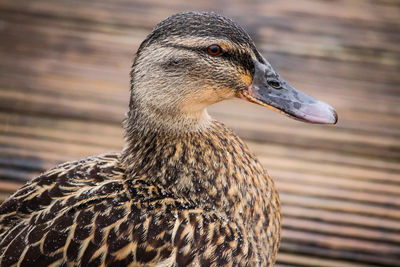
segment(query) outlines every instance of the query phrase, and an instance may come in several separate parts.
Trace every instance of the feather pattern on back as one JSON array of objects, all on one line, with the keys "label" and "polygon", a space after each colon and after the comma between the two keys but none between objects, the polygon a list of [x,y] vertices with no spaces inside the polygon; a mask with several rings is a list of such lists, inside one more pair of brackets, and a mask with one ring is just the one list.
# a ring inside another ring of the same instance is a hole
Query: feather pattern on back
[{"label": "feather pattern on back", "polygon": [[[60,165],[38,177],[23,187],[0,207],[0,240],[1,266],[17,265],[22,266],[106,266],[186,266],[190,264],[197,266],[260,266],[266,263],[270,264],[275,260],[264,251],[277,251],[276,240],[266,233],[279,234],[279,200],[270,179],[240,140],[221,124],[214,123],[205,140],[196,135],[169,142],[169,147],[159,147],[153,135],[139,139],[135,151],[131,151],[123,161],[119,154],[109,154]],[[193,193],[190,188],[181,195],[167,183],[183,183],[188,180],[202,182],[203,186],[191,185],[199,191]],[[176,168],[170,170],[159,168],[160,160],[167,161]],[[255,181],[263,184],[252,186],[251,181],[239,181],[246,178],[250,179],[250,173],[256,177]],[[245,195],[241,196],[239,185],[243,182],[250,184],[243,191]],[[150,152],[155,157],[137,159]],[[161,177],[175,177],[171,180],[157,180]],[[265,207],[259,206],[260,199],[265,199]],[[224,150],[224,145],[233,148],[233,152]],[[179,163],[183,166],[197,166],[179,169]],[[203,176],[209,180],[200,181]],[[136,166],[131,160],[136,160]]]}]

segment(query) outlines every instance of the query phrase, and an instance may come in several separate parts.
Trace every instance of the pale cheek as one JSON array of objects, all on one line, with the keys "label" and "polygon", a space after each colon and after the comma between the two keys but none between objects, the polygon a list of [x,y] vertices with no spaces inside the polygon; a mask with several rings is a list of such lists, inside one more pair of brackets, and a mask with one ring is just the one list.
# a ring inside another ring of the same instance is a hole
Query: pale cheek
[{"label": "pale cheek", "polygon": [[224,87],[226,88],[207,88],[191,93],[186,94],[185,99],[182,103],[182,110],[186,112],[190,112],[197,111],[201,110],[211,105],[221,101],[234,98],[235,94],[234,90]]}]

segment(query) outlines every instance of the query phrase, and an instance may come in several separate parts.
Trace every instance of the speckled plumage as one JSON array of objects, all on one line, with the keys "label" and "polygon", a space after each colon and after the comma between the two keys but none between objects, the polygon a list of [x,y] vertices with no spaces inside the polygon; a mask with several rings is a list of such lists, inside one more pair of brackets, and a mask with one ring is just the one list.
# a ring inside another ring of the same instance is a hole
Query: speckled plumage
[{"label": "speckled plumage", "polygon": [[[198,266],[261,266],[273,263],[278,244],[280,226],[279,200],[272,182],[258,162],[236,135],[219,123],[214,122],[210,131],[170,140],[167,145],[160,145],[165,140],[154,140],[154,135],[141,139],[124,160],[118,154],[109,154],[60,165],[36,178],[22,188],[0,207],[1,234],[1,265],[44,266],[52,264],[63,266],[100,266],[104,264],[108,266],[175,266],[185,266],[191,264]],[[178,194],[166,186],[171,183],[176,184],[187,179],[197,184]],[[204,181],[201,177],[207,177],[209,181]]]},{"label": "speckled plumage", "polygon": [[[0,206],[0,266],[262,266],[273,266],[280,241],[280,213],[279,198],[272,180],[255,157],[235,134],[222,124],[211,119],[203,108],[210,104],[233,97],[238,90],[246,87],[253,68],[248,58],[258,58],[254,45],[244,32],[231,22],[213,13],[184,13],[159,25],[140,47],[132,72],[132,93],[129,113],[125,122],[126,142],[124,150],[119,154],[108,154],[59,165],[34,179],[19,190]],[[214,77],[205,70],[203,74],[200,66],[215,64],[201,51],[175,48],[169,44],[187,45],[194,38],[204,35],[206,31],[193,29],[185,34],[176,29],[173,34],[154,37],[160,29],[181,18],[190,19],[191,23],[183,24],[181,29],[186,29],[199,16],[218,25],[233,28],[210,35],[209,43],[219,39],[227,42],[226,35],[233,34],[232,43],[225,44],[232,52],[216,60],[226,77],[226,82],[216,69]],[[170,60],[186,60],[184,74],[178,75],[183,68],[175,68],[173,76],[168,76]],[[182,87],[180,92],[166,81],[176,76]],[[198,86],[196,90],[189,91],[190,86]],[[232,93],[226,87],[231,85]],[[225,61],[226,67],[220,66]]]}]

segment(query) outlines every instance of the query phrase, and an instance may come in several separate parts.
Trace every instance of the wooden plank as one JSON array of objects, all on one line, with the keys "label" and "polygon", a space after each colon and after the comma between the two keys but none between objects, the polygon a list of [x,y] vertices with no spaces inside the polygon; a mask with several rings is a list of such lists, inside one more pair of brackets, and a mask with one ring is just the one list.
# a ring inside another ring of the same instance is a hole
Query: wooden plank
[{"label": "wooden plank", "polygon": [[325,198],[315,197],[307,195],[297,195],[289,194],[285,192],[281,192],[280,195],[282,202],[288,204],[292,205],[296,205],[296,203],[301,203],[305,207],[311,208],[328,210],[335,211],[340,211],[346,213],[351,213],[363,215],[372,216],[378,217],[383,219],[400,220],[400,209],[393,209],[390,207],[386,207],[374,206],[366,204],[352,202],[348,201],[331,199]]},{"label": "wooden plank", "polygon": [[315,221],[306,219],[293,218],[288,216],[283,221],[283,229],[294,229],[309,233],[310,235],[314,235],[314,233],[326,234],[359,240],[362,242],[366,240],[373,242],[386,242],[391,245],[395,246],[400,243],[400,234],[393,232],[383,232],[376,229],[369,229],[364,227],[340,225],[331,223],[323,223],[319,221]]},{"label": "wooden plank", "polygon": [[369,215],[352,213],[345,213],[341,211],[335,210],[329,210],[321,208],[309,207],[305,207],[302,202],[292,203],[283,202],[283,211],[284,215],[298,218],[302,218],[335,224],[342,225],[347,225],[354,226],[363,227],[371,229],[376,229],[383,232],[393,232],[398,233],[400,230],[400,225],[397,219],[383,219],[379,217],[374,217]]},{"label": "wooden plank", "polygon": [[[301,254],[307,256],[320,257],[326,259],[337,259],[343,261],[348,261],[356,263],[361,265],[366,264],[376,266],[397,266],[398,260],[394,255],[382,254],[369,253],[365,253],[357,251],[353,251],[339,250],[334,247],[329,248],[318,245],[316,246],[301,242],[301,240],[292,240],[295,242],[291,242],[288,240],[284,240],[281,244],[280,253]],[[297,266],[302,266],[301,264]]]},{"label": "wooden plank", "polygon": [[[352,267],[371,267],[375,265],[365,264],[355,263],[348,261],[344,261],[324,258],[320,258],[293,254],[282,252],[278,254],[278,262],[277,267],[282,266],[313,266],[317,267],[324,266],[329,266]],[[287,265],[288,264],[294,264],[292,265]]]},{"label": "wooden plank", "polygon": [[349,195],[349,197],[353,197],[349,191],[357,193],[358,192],[366,197],[358,197],[371,201],[375,200],[367,197],[371,195],[383,195],[387,197],[389,203],[393,203],[389,199],[393,198],[397,198],[399,190],[399,186],[397,185],[382,183],[381,182],[359,181],[350,178],[342,177],[338,177],[335,175],[315,174],[308,172],[301,172],[294,170],[284,170],[272,167],[269,168],[269,173],[278,183],[287,182],[298,185],[314,186],[336,189],[336,191],[346,190],[344,195]]}]

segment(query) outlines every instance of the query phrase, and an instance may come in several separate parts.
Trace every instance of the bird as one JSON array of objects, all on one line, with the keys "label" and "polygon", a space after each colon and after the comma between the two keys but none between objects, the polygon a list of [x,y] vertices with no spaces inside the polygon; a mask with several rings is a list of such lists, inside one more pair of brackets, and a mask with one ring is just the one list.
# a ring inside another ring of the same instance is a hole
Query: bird
[{"label": "bird", "polygon": [[231,19],[213,12],[198,12],[192,11],[172,15],[156,25],[138,48],[130,73],[130,90],[129,109],[123,122],[125,141],[121,152],[104,154],[58,165],[26,183],[0,206],[0,266],[7,266],[265,266],[274,266],[281,238],[281,212],[279,196],[273,180],[244,142],[230,129],[207,114],[207,107],[221,101],[238,98],[266,107],[303,122],[333,124],[337,123],[337,113],[331,106],[299,91],[287,83],[261,54],[245,30]]}]

